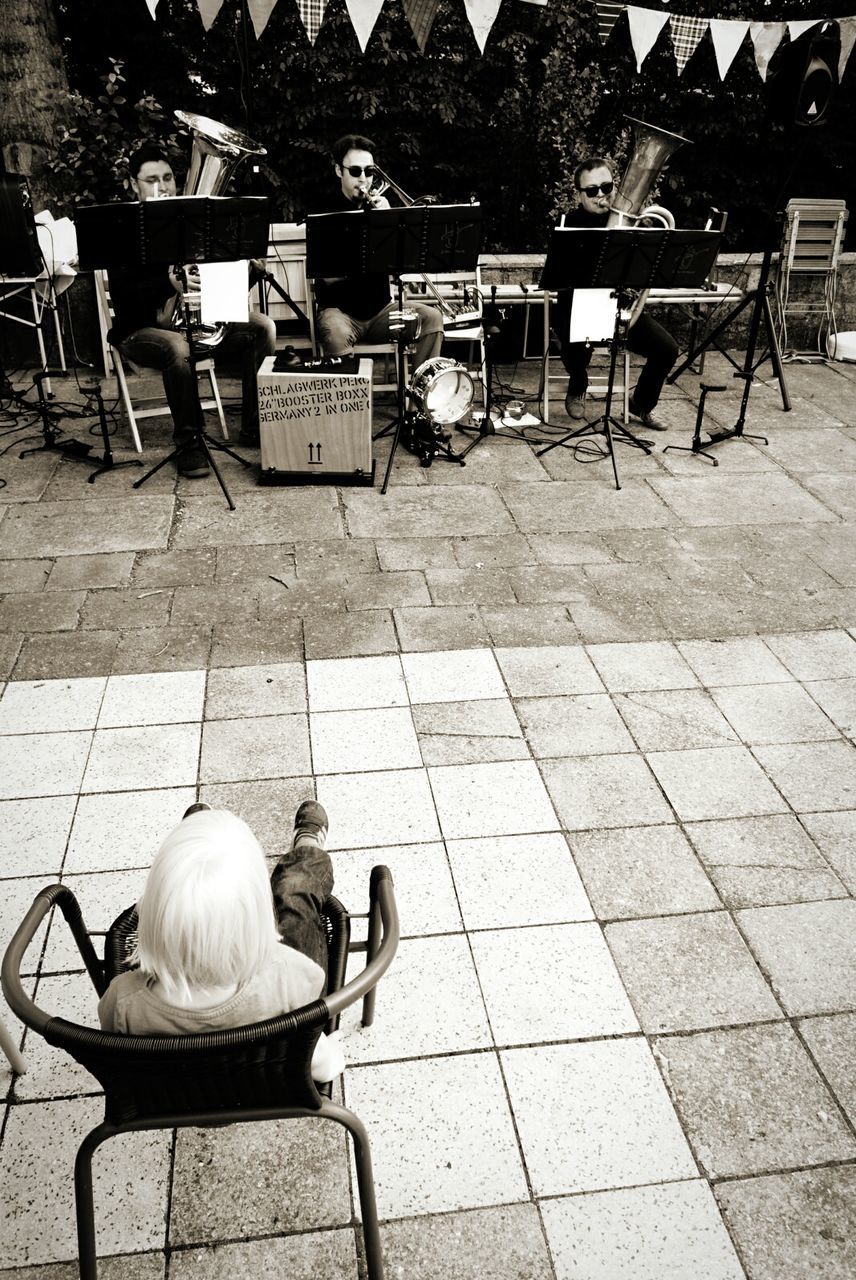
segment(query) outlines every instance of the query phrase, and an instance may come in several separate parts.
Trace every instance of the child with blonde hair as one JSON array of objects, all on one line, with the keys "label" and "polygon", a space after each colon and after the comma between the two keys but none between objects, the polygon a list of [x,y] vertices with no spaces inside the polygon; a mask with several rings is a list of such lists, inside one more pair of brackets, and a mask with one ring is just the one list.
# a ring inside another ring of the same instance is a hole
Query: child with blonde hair
[{"label": "child with blonde hair", "polygon": [[[229,811],[194,805],[162,844],[152,863],[138,907],[137,968],[114,978],[98,1005],[102,1029],[133,1034],[184,1033],[221,1029],[254,1023],[313,1002],[326,987],[326,939],[320,911],[333,886],[332,864],[326,850],[327,815],[318,802],[305,801],[296,812],[293,845],[268,878],[263,851],[247,823]],[[321,1035],[312,1058],[312,1077],[325,1083],[342,1072],[345,1063],[338,1038]]]}]

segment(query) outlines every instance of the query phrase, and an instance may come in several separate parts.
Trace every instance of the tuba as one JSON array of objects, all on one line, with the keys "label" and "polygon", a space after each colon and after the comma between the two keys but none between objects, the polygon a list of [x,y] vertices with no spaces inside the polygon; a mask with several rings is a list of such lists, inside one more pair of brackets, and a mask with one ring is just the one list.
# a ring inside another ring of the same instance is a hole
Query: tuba
[{"label": "tuba", "polygon": [[[626,117],[633,126],[633,150],[619,185],[614,194],[606,226],[611,227],[640,224],[651,219],[667,230],[674,229],[675,221],[670,211],[658,205],[644,205],[672,154],[682,145],[690,141],[681,136],[631,117]],[[628,323],[628,329],[638,320],[647,298],[648,290],[643,290],[634,303]]]},{"label": "tuba", "polygon": [[[238,166],[246,159],[267,155],[266,149],[243,134],[221,123],[194,113],[176,110],[175,117],[192,131],[192,151],[183,196],[214,196],[223,194]],[[188,306],[196,333],[195,340],[198,345],[211,348],[222,340],[226,326],[202,326],[199,322],[200,294],[184,294],[184,305]],[[180,310],[177,306],[173,322],[178,324]]]}]

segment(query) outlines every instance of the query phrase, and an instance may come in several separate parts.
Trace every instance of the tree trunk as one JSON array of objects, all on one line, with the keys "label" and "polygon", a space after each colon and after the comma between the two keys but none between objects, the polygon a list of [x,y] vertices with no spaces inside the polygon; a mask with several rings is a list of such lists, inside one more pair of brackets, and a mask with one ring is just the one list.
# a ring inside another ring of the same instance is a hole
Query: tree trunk
[{"label": "tree trunk", "polygon": [[29,179],[35,207],[43,207],[52,200],[52,161],[56,153],[61,127],[67,119],[68,85],[52,0],[12,0],[5,4],[0,32],[0,141],[5,171],[25,174]]}]

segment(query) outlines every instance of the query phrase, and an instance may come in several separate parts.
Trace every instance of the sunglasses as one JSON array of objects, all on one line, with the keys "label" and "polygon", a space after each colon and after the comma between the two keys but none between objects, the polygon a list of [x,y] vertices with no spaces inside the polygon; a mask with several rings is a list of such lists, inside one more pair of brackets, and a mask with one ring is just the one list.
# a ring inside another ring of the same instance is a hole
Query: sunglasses
[{"label": "sunglasses", "polygon": [[589,185],[581,188],[581,193],[590,198],[596,197],[599,191],[605,195],[611,194],[614,189],[614,181],[608,181],[600,184]]},{"label": "sunglasses", "polygon": [[346,166],[345,171],[352,177],[357,178],[364,174],[368,177],[373,177],[376,171],[373,165],[363,167],[355,166]]}]

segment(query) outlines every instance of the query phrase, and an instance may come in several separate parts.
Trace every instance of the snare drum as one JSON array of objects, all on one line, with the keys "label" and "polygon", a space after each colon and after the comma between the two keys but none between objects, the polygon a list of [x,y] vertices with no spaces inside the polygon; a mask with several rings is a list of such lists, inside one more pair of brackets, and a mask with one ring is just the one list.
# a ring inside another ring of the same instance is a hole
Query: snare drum
[{"label": "snare drum", "polygon": [[451,424],[457,422],[468,412],[474,397],[473,380],[465,368],[455,360],[445,357],[437,356],[425,362],[415,371],[410,388],[410,395],[417,411],[438,424]]}]

